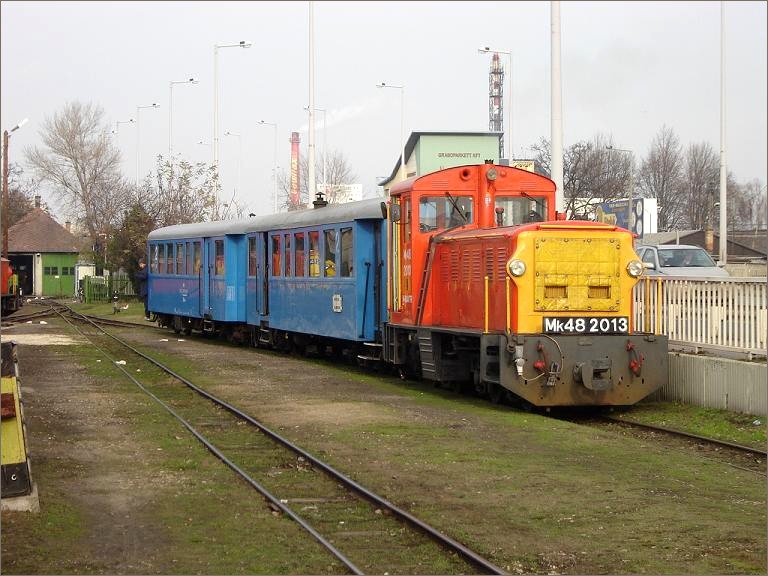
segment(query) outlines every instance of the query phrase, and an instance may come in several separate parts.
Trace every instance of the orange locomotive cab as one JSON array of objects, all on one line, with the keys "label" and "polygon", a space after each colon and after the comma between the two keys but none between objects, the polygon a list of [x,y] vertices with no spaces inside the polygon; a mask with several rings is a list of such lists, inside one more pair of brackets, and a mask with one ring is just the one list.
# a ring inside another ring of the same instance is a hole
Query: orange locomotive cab
[{"label": "orange locomotive cab", "polygon": [[633,404],[666,382],[666,338],[634,332],[632,324],[632,290],[642,271],[628,231],[604,224],[555,220],[553,182],[546,177],[509,167],[488,164],[454,168],[405,181],[393,188],[389,232],[389,321],[384,334],[385,359],[399,366],[402,372],[458,387],[468,384],[495,401],[512,394],[540,406]]}]

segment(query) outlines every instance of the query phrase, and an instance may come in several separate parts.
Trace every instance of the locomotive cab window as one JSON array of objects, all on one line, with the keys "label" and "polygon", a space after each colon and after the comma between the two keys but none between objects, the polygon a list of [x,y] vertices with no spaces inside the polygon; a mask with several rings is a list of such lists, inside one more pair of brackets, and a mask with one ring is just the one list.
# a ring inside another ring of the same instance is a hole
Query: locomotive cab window
[{"label": "locomotive cab window", "polygon": [[471,223],[473,219],[472,196],[458,196],[446,195],[444,196],[424,196],[419,201],[419,231],[424,232],[439,231]]},{"label": "locomotive cab window", "polygon": [[547,199],[544,197],[496,197],[495,206],[497,210],[501,207],[501,226],[511,226],[534,222],[545,221],[548,212],[547,205]]}]

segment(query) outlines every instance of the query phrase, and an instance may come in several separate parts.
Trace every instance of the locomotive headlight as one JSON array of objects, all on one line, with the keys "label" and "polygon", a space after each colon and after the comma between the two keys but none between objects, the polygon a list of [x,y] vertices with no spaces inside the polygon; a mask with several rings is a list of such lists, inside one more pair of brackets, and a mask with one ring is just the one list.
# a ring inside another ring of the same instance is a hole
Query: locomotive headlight
[{"label": "locomotive headlight", "polygon": [[629,275],[635,278],[639,277],[642,273],[644,268],[642,262],[635,260],[631,260],[627,266],[627,271]]},{"label": "locomotive headlight", "polygon": [[508,261],[507,265],[509,273],[513,276],[516,277],[522,276],[526,272],[526,267],[525,263],[521,260],[517,259],[512,259]]}]

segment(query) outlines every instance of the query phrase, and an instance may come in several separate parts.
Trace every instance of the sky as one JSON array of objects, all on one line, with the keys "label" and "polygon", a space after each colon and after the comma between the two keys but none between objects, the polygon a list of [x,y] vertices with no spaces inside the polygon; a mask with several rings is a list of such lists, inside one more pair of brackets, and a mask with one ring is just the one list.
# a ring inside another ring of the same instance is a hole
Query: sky
[{"label": "sky", "polygon": [[[136,123],[121,123],[114,141],[122,152],[124,176],[134,181],[138,164],[143,175],[153,166],[156,155],[169,153],[169,98],[173,93],[173,152],[191,161],[212,161],[214,102],[214,45],[251,41],[252,48],[219,48],[220,170],[224,200],[233,197],[248,211],[261,215],[273,212],[273,167],[284,172],[290,164],[290,132],[300,131],[302,153],[307,154],[309,89],[309,2],[138,2],[3,1],[0,5],[0,122],[6,131],[26,117],[30,122],[12,135],[8,159],[28,169],[22,152],[39,144],[42,123],[72,101],[91,102],[102,108],[109,123],[137,119],[137,107],[157,103],[160,107],[139,109],[139,147]],[[401,150],[400,119],[410,131],[488,131],[488,55],[477,52],[483,46],[512,54],[512,106],[506,105],[504,127],[510,125],[515,158],[531,158],[530,146],[550,134],[550,2],[313,2],[315,106],[315,142],[317,153],[326,149],[344,154],[366,197],[381,193],[376,183],[392,172]],[[672,127],[683,145],[705,142],[720,151],[721,2],[566,2],[561,3],[563,142],[566,147],[602,134],[641,161],[662,126]],[[766,2],[725,2],[725,81],[727,167],[740,183],[759,179],[764,186],[767,179]],[[57,202],[47,187],[42,193],[56,215]],[[401,90],[376,88],[380,82],[403,86],[401,111]],[[170,85],[194,76],[200,83]]]}]

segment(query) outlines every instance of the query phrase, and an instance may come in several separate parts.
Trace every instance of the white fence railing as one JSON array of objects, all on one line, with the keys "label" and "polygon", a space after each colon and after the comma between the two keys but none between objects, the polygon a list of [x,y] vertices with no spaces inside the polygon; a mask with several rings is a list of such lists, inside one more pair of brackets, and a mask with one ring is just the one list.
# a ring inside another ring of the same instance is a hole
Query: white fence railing
[{"label": "white fence railing", "polygon": [[765,356],[768,327],[768,294],[766,278],[708,278],[672,277],[655,278],[647,277],[637,284],[634,293],[634,329],[668,336],[670,342],[714,351],[719,350],[744,354]]}]

